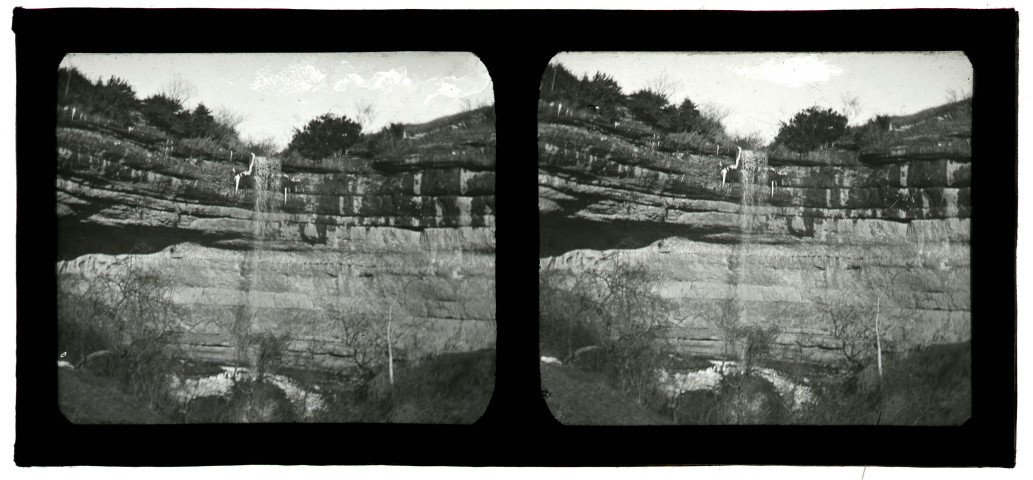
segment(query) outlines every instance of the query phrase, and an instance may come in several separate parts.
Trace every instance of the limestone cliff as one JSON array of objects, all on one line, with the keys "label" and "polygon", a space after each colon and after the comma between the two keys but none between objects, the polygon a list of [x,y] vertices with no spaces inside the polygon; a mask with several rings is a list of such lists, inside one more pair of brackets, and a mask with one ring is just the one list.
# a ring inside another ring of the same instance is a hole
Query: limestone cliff
[{"label": "limestone cliff", "polygon": [[173,281],[173,302],[179,307],[181,338],[189,353],[201,359],[227,361],[234,357],[233,325],[252,321],[254,331],[287,330],[295,337],[289,349],[300,363],[333,368],[350,366],[353,354],[340,330],[342,319],[395,317],[395,339],[415,354],[481,348],[495,345],[494,120],[483,109],[408,128],[419,137],[399,139],[393,153],[322,160],[258,158],[253,181],[237,190],[233,174],[249,169],[250,155],[236,151],[217,158],[180,150],[172,144],[86,124],[60,125],[57,132],[59,246],[58,279],[68,286],[98,273],[136,266],[151,267]]},{"label": "limestone cliff", "polygon": [[705,354],[719,354],[723,338],[710,321],[726,299],[742,301],[742,323],[780,325],[779,344],[814,358],[827,357],[831,339],[816,298],[830,298],[832,303],[864,306],[868,315],[894,319],[886,335],[894,349],[925,343],[967,340],[970,334],[970,148],[971,102],[964,102],[907,117],[894,118],[893,132],[885,132],[877,148],[797,154],[789,152],[744,152],[740,169],[753,168],[756,176],[728,175],[723,183],[721,169],[736,162],[736,151],[717,147],[707,151],[681,151],[670,145],[641,142],[642,136],[585,116],[540,116],[539,121],[539,206],[541,229],[540,257],[543,268],[577,271],[616,250],[664,275],[663,295],[677,303],[675,337],[682,350]]}]

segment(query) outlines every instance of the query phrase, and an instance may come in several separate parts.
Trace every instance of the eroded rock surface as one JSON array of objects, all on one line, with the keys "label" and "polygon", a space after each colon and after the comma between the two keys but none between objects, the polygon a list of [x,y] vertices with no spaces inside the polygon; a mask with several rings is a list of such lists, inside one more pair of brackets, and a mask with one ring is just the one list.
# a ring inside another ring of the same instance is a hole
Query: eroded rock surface
[{"label": "eroded rock surface", "polygon": [[[539,124],[539,201],[542,268],[574,272],[604,260],[616,251],[664,276],[663,295],[676,303],[674,340],[687,353],[721,355],[725,338],[711,322],[730,298],[742,303],[742,323],[781,326],[777,344],[811,358],[835,358],[823,306],[860,305],[873,323],[876,310],[881,316],[884,341],[893,348],[907,348],[921,344],[962,341],[970,338],[970,276],[971,158],[966,128],[956,136],[941,139],[894,137],[897,142],[877,151],[835,151],[770,157],[760,152],[745,152],[760,172],[752,183],[732,174],[722,183],[721,168],[735,163],[735,151],[685,152],[652,146],[618,130],[543,117]],[[952,125],[970,126],[970,106],[963,104],[937,117],[916,116],[912,122],[935,122],[949,116]]]},{"label": "eroded rock surface", "polygon": [[182,342],[192,356],[207,360],[232,361],[237,349],[232,327],[242,321],[253,321],[252,331],[289,331],[294,338],[288,349],[298,363],[337,369],[350,366],[355,358],[341,331],[342,318],[393,319],[396,346],[415,353],[473,350],[495,345],[494,125],[473,128],[430,131],[405,156],[286,162],[276,158],[258,159],[267,173],[264,184],[236,190],[233,175],[248,168],[249,156],[236,151],[233,160],[190,156],[101,129],[58,127],[58,153],[59,280],[66,285],[85,285],[97,272],[115,272],[132,267],[151,267],[172,281],[172,298],[179,312]]}]

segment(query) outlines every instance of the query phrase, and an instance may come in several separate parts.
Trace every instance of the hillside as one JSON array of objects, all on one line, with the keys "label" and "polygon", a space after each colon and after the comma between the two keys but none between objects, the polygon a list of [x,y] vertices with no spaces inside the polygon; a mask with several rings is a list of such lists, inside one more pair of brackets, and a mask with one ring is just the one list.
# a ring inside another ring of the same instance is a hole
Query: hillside
[{"label": "hillside", "polygon": [[636,403],[625,394],[610,387],[600,375],[582,371],[575,368],[552,365],[541,363],[542,390],[548,393],[546,402],[552,414],[557,421],[565,425],[668,425],[670,421]]}]

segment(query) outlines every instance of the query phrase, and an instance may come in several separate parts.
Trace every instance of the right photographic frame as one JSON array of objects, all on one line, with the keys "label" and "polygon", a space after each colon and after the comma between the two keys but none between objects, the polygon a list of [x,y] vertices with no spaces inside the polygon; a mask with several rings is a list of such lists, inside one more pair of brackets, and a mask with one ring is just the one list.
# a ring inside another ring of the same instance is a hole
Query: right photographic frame
[{"label": "right photographic frame", "polygon": [[972,417],[972,254],[973,65],[964,51],[811,52],[562,52],[551,59],[541,79],[538,105],[539,323],[542,389],[553,417],[563,425],[823,425],[960,426]]}]

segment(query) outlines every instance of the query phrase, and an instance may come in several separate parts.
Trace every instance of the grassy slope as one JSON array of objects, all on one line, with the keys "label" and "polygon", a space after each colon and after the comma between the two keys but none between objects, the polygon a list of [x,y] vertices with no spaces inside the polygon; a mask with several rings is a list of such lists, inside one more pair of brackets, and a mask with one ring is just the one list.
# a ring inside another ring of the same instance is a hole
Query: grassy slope
[{"label": "grassy slope", "polygon": [[540,101],[538,105],[538,126],[549,125],[556,127],[562,126],[590,131],[595,134],[618,138],[629,144],[651,149],[650,140],[661,139],[658,150],[671,154],[678,152],[694,154],[726,157],[734,161],[736,153],[734,142],[725,137],[699,133],[666,133],[627,115],[615,124],[595,113],[585,110],[567,110],[560,114],[545,102]]},{"label": "grassy slope", "polygon": [[[862,152],[874,154],[886,153],[898,150],[915,153],[970,154],[971,122],[971,99],[931,108],[909,115],[887,117],[887,121],[894,126],[894,131],[881,132],[877,135],[862,136],[859,142]],[[863,131],[863,126],[852,129],[856,132]]]},{"label": "grassy slope", "polygon": [[315,420],[322,423],[397,423],[428,424],[473,424],[483,415],[493,394],[495,385],[495,352],[492,348],[471,352],[443,354],[425,359],[414,365],[402,366],[396,365],[393,389],[389,383],[386,367],[371,380],[357,388],[342,386],[329,395],[331,405]]},{"label": "grassy slope", "polygon": [[562,424],[577,425],[663,425],[672,424],[667,419],[637,404],[626,395],[608,386],[604,378],[599,375],[569,367],[541,364],[542,388],[550,393],[546,401],[554,417]]},{"label": "grassy slope", "polygon": [[491,399],[495,386],[495,351],[490,350],[440,355],[423,361],[419,365],[396,372],[396,388],[392,399],[393,407],[388,421],[402,423],[445,423],[472,424],[481,417]]}]

